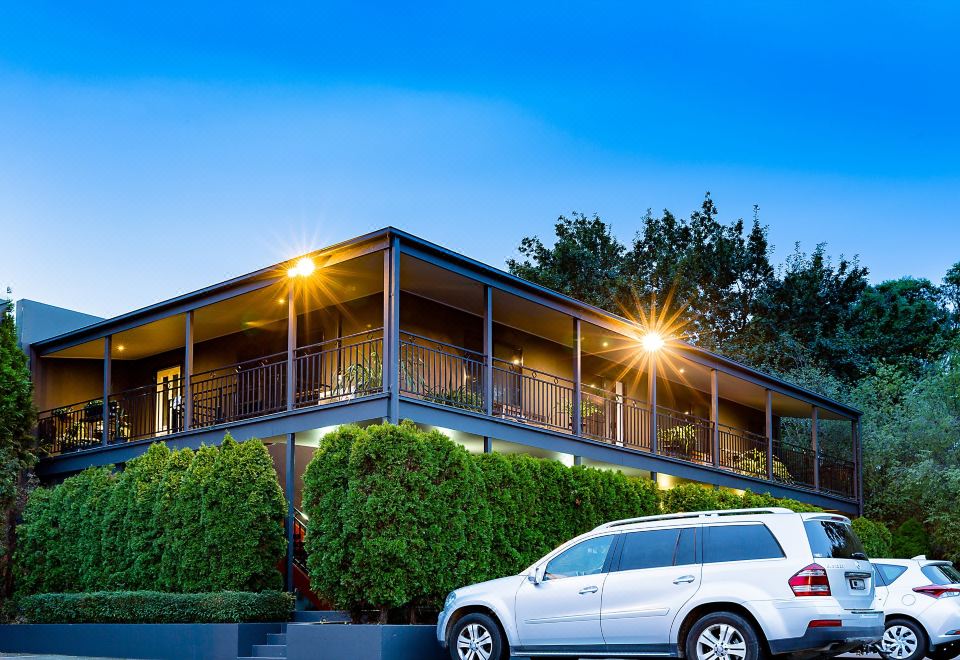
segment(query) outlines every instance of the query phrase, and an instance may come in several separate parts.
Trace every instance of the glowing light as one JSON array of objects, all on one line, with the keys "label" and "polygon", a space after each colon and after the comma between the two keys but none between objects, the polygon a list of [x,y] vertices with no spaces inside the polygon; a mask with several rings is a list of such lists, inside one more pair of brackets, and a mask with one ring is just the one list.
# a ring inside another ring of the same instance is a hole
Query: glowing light
[{"label": "glowing light", "polygon": [[660,350],[664,346],[665,342],[662,336],[658,332],[650,331],[642,338],[642,344],[645,351],[650,352],[655,352]]},{"label": "glowing light", "polygon": [[605,348],[609,346],[609,342],[608,341],[604,341],[601,346]]},{"label": "glowing light", "polygon": [[520,362],[519,358],[515,358],[511,361],[515,365],[519,365],[520,363]]},{"label": "glowing light", "polygon": [[304,257],[299,259],[294,266],[288,269],[287,273],[289,277],[306,277],[314,273],[315,267],[313,260],[308,257]]},{"label": "glowing light", "polygon": [[122,345],[118,345],[117,348],[118,352],[122,352],[125,350],[125,346],[121,344]]},{"label": "glowing light", "polygon": [[680,369],[679,367],[679,373],[681,374],[685,373],[685,368],[681,367]]}]

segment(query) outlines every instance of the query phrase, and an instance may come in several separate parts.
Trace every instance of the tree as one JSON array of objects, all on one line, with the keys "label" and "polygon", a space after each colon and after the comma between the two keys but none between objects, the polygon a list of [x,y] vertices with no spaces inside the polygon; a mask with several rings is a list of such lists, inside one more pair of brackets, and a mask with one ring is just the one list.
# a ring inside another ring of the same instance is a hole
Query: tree
[{"label": "tree", "polygon": [[31,470],[36,461],[36,447],[32,431],[36,413],[33,403],[33,392],[30,371],[27,358],[18,345],[11,301],[0,299],[0,506],[5,526],[0,542],[0,578],[2,582],[2,596],[9,597],[13,592],[12,557],[16,547],[15,530],[16,522],[23,509],[31,482]]}]

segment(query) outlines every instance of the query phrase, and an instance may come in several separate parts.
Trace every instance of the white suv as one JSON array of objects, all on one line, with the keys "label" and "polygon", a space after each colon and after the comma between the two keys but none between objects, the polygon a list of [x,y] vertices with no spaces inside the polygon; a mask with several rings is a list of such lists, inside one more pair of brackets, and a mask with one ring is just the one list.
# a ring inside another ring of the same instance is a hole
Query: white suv
[{"label": "white suv", "polygon": [[918,660],[926,655],[936,660],[944,660],[957,656],[960,651],[960,572],[948,561],[927,560],[924,555],[910,559],[872,559],[877,572],[876,606],[884,610],[886,617],[886,628],[880,648],[883,654],[894,660]]},{"label": "white suv", "polygon": [[438,621],[437,640],[449,649],[452,660],[499,660],[507,655],[537,657],[621,658],[662,655],[703,660],[755,660],[765,654],[834,655],[882,638],[883,613],[870,608],[874,598],[874,571],[846,517],[829,514],[797,514],[786,509],[770,508],[653,516],[607,523],[560,546],[520,574],[462,588],[450,593]]}]

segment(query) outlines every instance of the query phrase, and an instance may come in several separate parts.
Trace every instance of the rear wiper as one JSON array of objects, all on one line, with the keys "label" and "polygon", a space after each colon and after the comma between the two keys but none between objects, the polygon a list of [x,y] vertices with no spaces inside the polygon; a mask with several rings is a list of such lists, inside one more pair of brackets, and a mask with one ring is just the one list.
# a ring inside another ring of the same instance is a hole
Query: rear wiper
[{"label": "rear wiper", "polygon": [[865,553],[861,552],[855,552],[851,554],[851,558],[859,560],[867,560],[869,559],[867,555]]}]

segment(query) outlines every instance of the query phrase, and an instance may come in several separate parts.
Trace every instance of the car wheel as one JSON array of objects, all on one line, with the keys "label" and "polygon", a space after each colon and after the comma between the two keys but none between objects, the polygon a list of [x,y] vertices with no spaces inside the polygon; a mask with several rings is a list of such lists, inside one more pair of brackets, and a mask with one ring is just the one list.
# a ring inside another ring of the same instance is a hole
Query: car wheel
[{"label": "car wheel", "polygon": [[887,622],[880,644],[882,652],[891,660],[919,660],[925,656],[927,649],[927,641],[925,632],[915,623],[906,619],[894,619]]},{"label": "car wheel", "polygon": [[503,653],[504,644],[499,626],[490,616],[480,613],[471,613],[461,618],[452,629],[449,646],[451,660],[500,660]]},{"label": "car wheel", "polygon": [[751,624],[743,617],[737,614],[728,612],[716,612],[704,616],[693,625],[686,636],[685,649],[687,660],[759,660],[762,656],[762,646],[757,633]]}]

